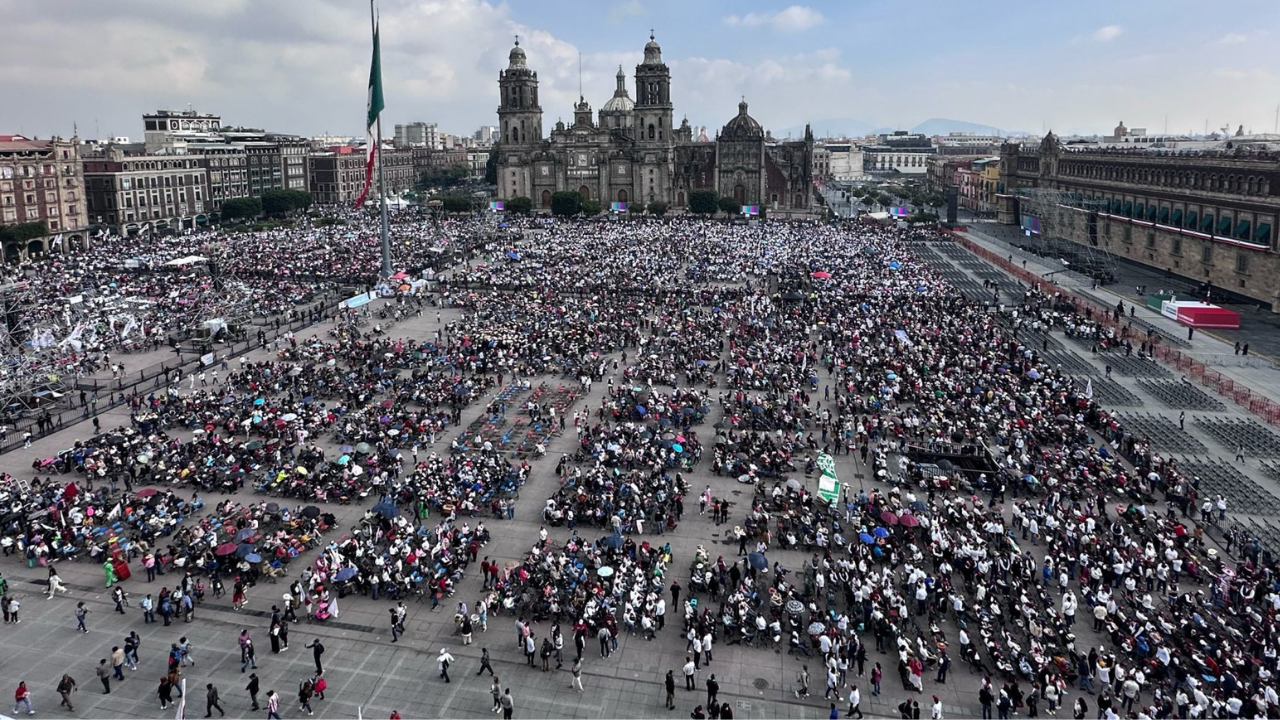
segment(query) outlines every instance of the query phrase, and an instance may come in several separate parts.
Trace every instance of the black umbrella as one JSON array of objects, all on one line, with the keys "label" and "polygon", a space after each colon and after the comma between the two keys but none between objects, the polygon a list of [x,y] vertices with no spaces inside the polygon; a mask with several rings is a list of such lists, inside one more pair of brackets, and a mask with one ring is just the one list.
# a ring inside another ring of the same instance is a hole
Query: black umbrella
[{"label": "black umbrella", "polygon": [[315,506],[305,506],[300,513],[303,517],[314,519],[320,515],[320,509]]}]

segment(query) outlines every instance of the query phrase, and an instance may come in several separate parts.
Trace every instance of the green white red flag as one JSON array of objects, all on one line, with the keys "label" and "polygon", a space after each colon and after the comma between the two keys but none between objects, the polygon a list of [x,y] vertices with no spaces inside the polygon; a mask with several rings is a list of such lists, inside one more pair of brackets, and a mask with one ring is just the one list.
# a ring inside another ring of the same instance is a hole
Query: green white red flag
[{"label": "green white red flag", "polygon": [[380,67],[379,30],[375,24],[373,35],[373,47],[371,67],[368,88],[367,121],[366,120],[367,139],[366,180],[362,191],[356,203],[357,208],[362,207],[371,186],[376,155],[379,150],[375,130],[379,121],[379,116],[384,107]]}]

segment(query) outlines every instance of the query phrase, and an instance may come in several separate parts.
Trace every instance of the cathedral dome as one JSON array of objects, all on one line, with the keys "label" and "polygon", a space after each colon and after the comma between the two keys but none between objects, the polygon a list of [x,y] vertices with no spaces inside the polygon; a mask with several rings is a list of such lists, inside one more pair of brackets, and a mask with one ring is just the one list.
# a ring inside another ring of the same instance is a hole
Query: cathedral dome
[{"label": "cathedral dome", "polygon": [[644,64],[661,64],[662,62],[660,45],[656,42],[654,34],[651,31],[650,40],[644,47]]},{"label": "cathedral dome", "polygon": [[739,105],[739,113],[725,125],[721,133],[722,137],[733,139],[737,138],[748,139],[764,137],[764,133],[760,124],[748,114],[748,105],[744,99]]},{"label": "cathedral dome", "polygon": [[616,76],[617,84],[614,95],[601,107],[601,112],[630,112],[634,110],[635,104],[629,96],[625,86],[625,74],[620,65]]},{"label": "cathedral dome", "polygon": [[526,55],[524,51],[519,45],[518,40],[509,54],[509,69],[527,69],[526,59]]}]

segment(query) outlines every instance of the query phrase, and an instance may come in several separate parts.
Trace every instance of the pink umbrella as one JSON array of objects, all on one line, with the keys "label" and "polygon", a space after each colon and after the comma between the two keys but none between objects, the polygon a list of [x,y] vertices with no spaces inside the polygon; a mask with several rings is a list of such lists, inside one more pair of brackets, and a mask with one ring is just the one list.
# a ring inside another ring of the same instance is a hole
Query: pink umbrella
[{"label": "pink umbrella", "polygon": [[830,273],[825,271],[818,271],[811,273],[811,277],[819,279],[829,279],[832,277]]},{"label": "pink umbrella", "polygon": [[919,519],[912,514],[904,514],[900,519],[901,525],[905,527],[915,527],[919,525]]},{"label": "pink umbrella", "polygon": [[899,518],[892,511],[886,510],[881,513],[880,517],[882,521],[889,525],[897,525],[899,522]]}]

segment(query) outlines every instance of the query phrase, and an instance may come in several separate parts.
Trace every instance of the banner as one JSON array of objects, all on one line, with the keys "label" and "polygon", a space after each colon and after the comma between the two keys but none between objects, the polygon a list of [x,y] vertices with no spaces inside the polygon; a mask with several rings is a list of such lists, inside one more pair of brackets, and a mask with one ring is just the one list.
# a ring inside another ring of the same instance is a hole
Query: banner
[{"label": "banner", "polygon": [[829,503],[834,503],[839,499],[841,485],[836,472],[834,458],[826,453],[820,453],[817,458],[816,463],[821,472],[818,482],[818,495]]}]

